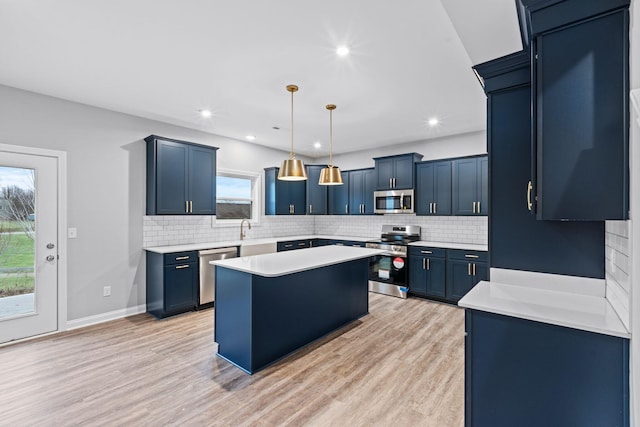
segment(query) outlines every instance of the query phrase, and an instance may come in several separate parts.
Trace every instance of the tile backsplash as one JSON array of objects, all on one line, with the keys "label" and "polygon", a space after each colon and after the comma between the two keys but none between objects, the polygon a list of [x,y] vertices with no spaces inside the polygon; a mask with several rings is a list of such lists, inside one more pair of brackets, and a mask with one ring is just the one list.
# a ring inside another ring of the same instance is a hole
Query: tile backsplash
[{"label": "tile backsplash", "polygon": [[616,311],[618,315],[629,331],[630,329],[630,259],[630,221],[606,221],[605,226],[605,263],[606,285],[606,296]]},{"label": "tile backsplash", "polygon": [[[262,216],[259,224],[252,225],[252,229],[247,231],[247,238],[263,238],[299,235],[332,235],[374,238],[379,236],[383,224],[420,225],[422,233],[421,240],[456,243],[488,244],[488,224],[487,217],[427,217],[411,215],[376,215],[374,216]],[[215,217],[207,216],[145,216],[143,226],[143,246],[148,247],[236,240],[239,240],[239,226],[215,224]]]}]

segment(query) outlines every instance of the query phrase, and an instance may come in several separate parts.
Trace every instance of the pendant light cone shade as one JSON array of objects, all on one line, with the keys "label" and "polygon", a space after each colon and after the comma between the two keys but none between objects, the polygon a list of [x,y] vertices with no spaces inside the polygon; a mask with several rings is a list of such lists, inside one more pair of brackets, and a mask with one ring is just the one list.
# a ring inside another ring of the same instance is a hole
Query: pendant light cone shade
[{"label": "pendant light cone shade", "polygon": [[278,178],[279,180],[292,181],[297,181],[306,180],[307,178],[306,170],[302,160],[295,159],[294,146],[294,133],[293,110],[293,96],[294,92],[298,91],[298,86],[294,85],[289,85],[285,88],[291,93],[291,149],[289,159],[284,160],[279,171]]},{"label": "pendant light cone shade", "polygon": [[330,111],[330,158],[329,162],[328,167],[321,170],[320,176],[318,184],[321,185],[343,185],[340,169],[332,164],[332,112],[337,108],[336,105],[330,104],[326,105],[326,109]]}]

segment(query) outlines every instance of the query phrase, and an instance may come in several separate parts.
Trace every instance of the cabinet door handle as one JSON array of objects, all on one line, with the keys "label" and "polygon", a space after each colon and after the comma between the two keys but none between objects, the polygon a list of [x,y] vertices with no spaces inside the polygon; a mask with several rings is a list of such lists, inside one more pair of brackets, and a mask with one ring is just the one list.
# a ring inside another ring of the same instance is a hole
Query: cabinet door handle
[{"label": "cabinet door handle", "polygon": [[186,260],[190,258],[190,256],[182,256],[178,257],[175,257],[175,259],[176,261],[181,260]]},{"label": "cabinet door handle", "polygon": [[424,254],[432,254],[432,251],[424,250],[422,250],[421,253]]},{"label": "cabinet door handle", "polygon": [[180,265],[175,267],[175,269],[182,269],[189,268],[189,265],[187,264],[185,265]]},{"label": "cabinet door handle", "polygon": [[309,213],[312,213],[312,204],[310,204],[309,207]]},{"label": "cabinet door handle", "polygon": [[473,267],[473,276],[476,276],[476,265],[474,262]]},{"label": "cabinet door handle", "polygon": [[433,213],[436,214],[437,212],[437,202],[434,202],[433,205],[434,205],[434,209]]},{"label": "cabinet door handle", "polygon": [[423,270],[426,270],[426,258],[423,258],[422,260],[422,264]]},{"label": "cabinet door handle", "polygon": [[430,203],[429,204],[429,212],[430,214],[433,213],[433,207],[432,205],[434,204]]},{"label": "cabinet door handle", "polygon": [[468,263],[468,275],[471,276],[471,263]]},{"label": "cabinet door handle", "polygon": [[481,203],[479,200],[477,203],[477,213],[480,213],[481,211]]},{"label": "cabinet door handle", "polygon": [[185,212],[187,213],[189,212],[188,207],[188,201],[185,201]]},{"label": "cabinet door handle", "polygon": [[465,253],[465,258],[469,258],[478,259],[479,257],[478,255],[466,254]]},{"label": "cabinet door handle", "polygon": [[348,211],[348,204],[346,204],[345,207],[345,214],[346,214],[350,213]]},{"label": "cabinet door handle", "polygon": [[396,188],[396,179],[394,176],[393,181],[393,188]]},{"label": "cabinet door handle", "polygon": [[476,211],[476,206],[477,202],[473,202],[473,212],[475,215]]},{"label": "cabinet door handle", "polygon": [[430,260],[431,259],[427,258],[427,270],[430,270]]},{"label": "cabinet door handle", "polygon": [[191,200],[189,203],[190,209],[190,213],[193,213],[193,203]]},{"label": "cabinet door handle", "polygon": [[529,211],[532,211],[532,206],[533,206],[531,201],[532,183],[530,180],[527,185],[527,207]]}]

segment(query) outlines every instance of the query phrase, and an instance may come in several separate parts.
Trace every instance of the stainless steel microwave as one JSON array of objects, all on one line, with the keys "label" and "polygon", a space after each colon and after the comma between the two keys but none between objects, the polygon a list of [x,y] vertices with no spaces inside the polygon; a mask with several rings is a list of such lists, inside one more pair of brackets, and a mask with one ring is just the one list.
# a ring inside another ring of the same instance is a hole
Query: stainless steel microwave
[{"label": "stainless steel microwave", "polygon": [[395,213],[405,213],[407,214],[414,213],[414,189],[406,189],[404,190],[398,190],[378,191],[374,192],[374,213],[378,214]]}]

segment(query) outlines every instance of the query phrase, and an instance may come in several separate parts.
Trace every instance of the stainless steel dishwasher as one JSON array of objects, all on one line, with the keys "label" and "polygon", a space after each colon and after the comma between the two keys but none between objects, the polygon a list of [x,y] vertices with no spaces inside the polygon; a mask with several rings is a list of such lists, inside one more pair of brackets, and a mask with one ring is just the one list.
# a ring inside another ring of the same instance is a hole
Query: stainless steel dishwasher
[{"label": "stainless steel dishwasher", "polygon": [[237,257],[238,251],[238,247],[227,247],[223,248],[220,248],[198,251],[199,261],[199,303],[198,308],[205,308],[214,305],[215,287],[215,266],[209,264],[209,261],[219,260],[233,258]]}]

